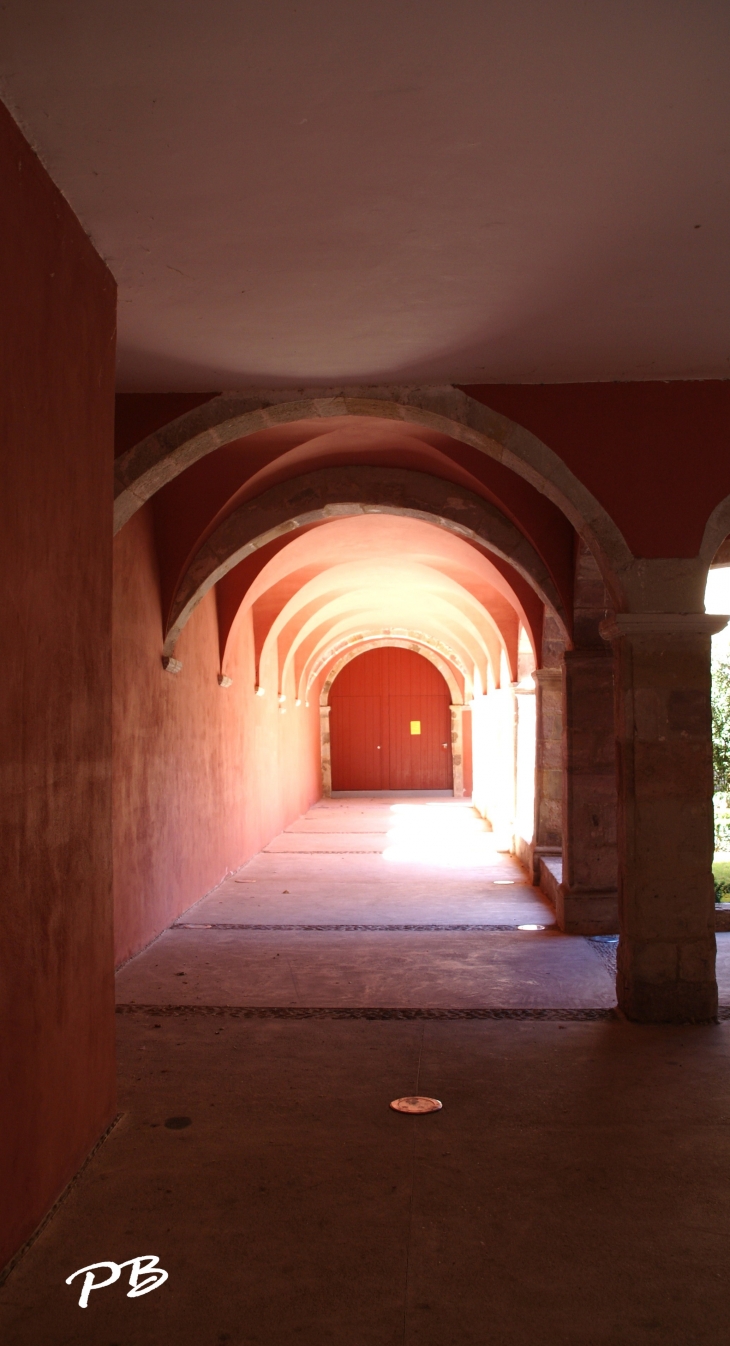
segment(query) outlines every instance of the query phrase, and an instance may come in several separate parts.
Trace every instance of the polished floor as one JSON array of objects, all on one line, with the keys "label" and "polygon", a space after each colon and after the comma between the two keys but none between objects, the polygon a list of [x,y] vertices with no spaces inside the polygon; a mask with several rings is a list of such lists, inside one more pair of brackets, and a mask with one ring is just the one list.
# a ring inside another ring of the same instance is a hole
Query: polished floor
[{"label": "polished floor", "polygon": [[[610,948],[555,933],[550,910],[465,806],[431,801],[345,801],[319,805],[118,973],[120,1118],[0,1293],[0,1339],[12,1346],[291,1346],[553,1346],[726,1345],[730,1331],[725,1251],[730,1203],[730,1026],[642,1029],[611,1016]],[[169,1277],[159,1288],[129,1299],[129,1268],[79,1308],[81,1278],[66,1286],[66,1277],[90,1263],[155,1255]],[[443,1111],[414,1118],[391,1111],[390,1100],[415,1091],[442,1099]]]}]

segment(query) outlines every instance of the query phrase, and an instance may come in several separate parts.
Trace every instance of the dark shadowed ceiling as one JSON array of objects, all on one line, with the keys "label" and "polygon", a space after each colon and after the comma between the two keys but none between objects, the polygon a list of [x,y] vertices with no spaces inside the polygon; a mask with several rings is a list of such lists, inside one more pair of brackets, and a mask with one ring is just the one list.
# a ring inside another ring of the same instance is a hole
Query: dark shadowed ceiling
[{"label": "dark shadowed ceiling", "polygon": [[730,366],[730,5],[724,0],[209,0],[4,0],[0,9],[0,71],[3,95],[119,281],[119,386],[131,390],[185,390],[345,382],[524,382],[729,376]]}]

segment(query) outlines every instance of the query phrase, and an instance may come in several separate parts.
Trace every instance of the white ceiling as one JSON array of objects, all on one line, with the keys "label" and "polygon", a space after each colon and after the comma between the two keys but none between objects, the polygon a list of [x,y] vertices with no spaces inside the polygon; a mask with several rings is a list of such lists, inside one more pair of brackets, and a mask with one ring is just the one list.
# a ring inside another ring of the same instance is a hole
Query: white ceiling
[{"label": "white ceiling", "polygon": [[119,281],[119,386],[129,390],[190,390],[340,382],[520,382],[729,376],[730,357],[730,5],[724,0],[169,0],[4,0],[0,8],[0,73],[3,95]]}]

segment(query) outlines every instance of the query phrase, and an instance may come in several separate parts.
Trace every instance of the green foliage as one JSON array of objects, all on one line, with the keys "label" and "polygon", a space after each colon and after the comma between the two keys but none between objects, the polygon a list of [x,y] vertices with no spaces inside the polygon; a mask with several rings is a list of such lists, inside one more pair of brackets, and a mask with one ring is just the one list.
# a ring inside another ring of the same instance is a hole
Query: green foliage
[{"label": "green foliage", "polygon": [[[712,737],[713,747],[715,851],[730,851],[730,660],[719,660],[713,663],[712,676]],[[719,876],[715,873],[716,900],[730,900],[730,874]]]},{"label": "green foliage", "polygon": [[713,865],[713,876],[715,892],[715,902],[721,902],[730,903],[730,862],[726,861],[716,862]]},{"label": "green foliage", "polygon": [[714,663],[712,677],[712,727],[713,749],[714,792],[730,792],[730,661]]},{"label": "green foliage", "polygon": [[[730,852],[730,796],[725,793],[716,793],[713,798],[714,820],[714,852]],[[727,877],[730,883],[730,872]]]}]

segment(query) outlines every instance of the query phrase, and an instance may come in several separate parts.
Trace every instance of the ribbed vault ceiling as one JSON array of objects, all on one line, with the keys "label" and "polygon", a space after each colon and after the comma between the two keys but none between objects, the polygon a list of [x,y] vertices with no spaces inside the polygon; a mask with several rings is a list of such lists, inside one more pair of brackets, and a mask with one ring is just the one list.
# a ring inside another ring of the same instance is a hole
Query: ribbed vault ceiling
[{"label": "ribbed vault ceiling", "polygon": [[[423,521],[380,514],[333,520],[294,539],[266,564],[243,596],[222,648],[222,669],[224,673],[245,621],[253,622],[257,684],[283,694],[291,679],[297,695],[304,696],[315,672],[319,683],[352,640],[397,637],[423,640],[450,662],[462,686],[485,685],[489,674],[497,685],[505,662],[511,679],[517,676],[519,631],[522,624],[537,649],[542,631],[533,630],[513,589],[484,553],[459,538]],[[276,688],[267,686],[273,675],[277,681]]]}]

